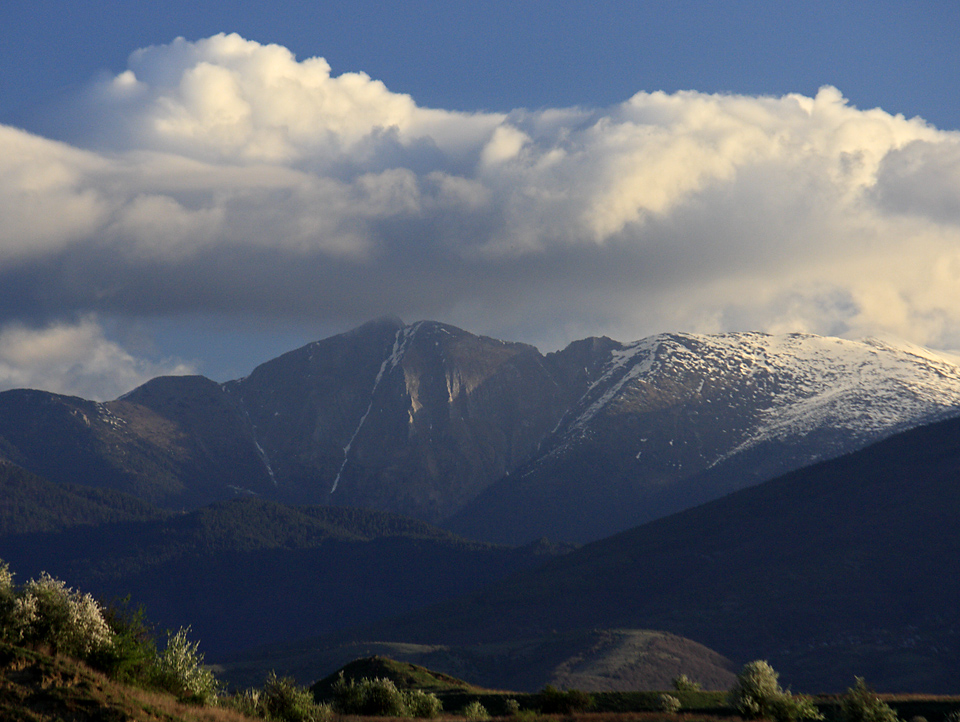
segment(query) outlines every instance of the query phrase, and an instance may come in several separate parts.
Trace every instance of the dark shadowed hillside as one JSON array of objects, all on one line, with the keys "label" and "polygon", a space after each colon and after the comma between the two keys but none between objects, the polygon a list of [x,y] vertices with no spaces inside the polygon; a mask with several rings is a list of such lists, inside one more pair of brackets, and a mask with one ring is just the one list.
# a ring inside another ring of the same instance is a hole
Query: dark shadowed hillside
[{"label": "dark shadowed hillside", "polygon": [[250,499],[225,502],[187,514],[170,515],[143,521],[116,521],[95,526],[74,526],[62,532],[12,534],[0,537],[0,556],[25,578],[46,571],[105,600],[130,596],[133,605],[142,605],[161,629],[190,625],[210,654],[341,630],[472,592],[513,572],[539,563],[565,549],[539,545],[516,549],[468,541],[421,522],[385,513],[345,508],[293,507]]},{"label": "dark shadowed hillside", "polygon": [[94,525],[124,521],[145,520],[165,517],[167,513],[135,497],[108,489],[72,484],[57,484],[36,476],[12,464],[0,462],[0,538],[7,535],[57,531],[80,525]]},{"label": "dark shadowed hillside", "polygon": [[802,690],[842,690],[856,674],[864,676],[882,690],[956,692],[955,670],[960,668],[960,578],[956,570],[960,541],[960,420],[952,420],[903,433],[859,452],[822,463],[593,544],[467,598],[357,633],[362,638],[386,638],[424,643],[478,643],[537,636],[555,629],[636,627],[660,629],[687,636],[737,661],[764,657]]}]

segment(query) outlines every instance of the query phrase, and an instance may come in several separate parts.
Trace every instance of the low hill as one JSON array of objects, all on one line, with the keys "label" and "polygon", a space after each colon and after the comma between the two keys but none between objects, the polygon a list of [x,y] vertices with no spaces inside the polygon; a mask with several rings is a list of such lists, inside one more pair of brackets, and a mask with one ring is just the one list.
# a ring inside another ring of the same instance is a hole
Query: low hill
[{"label": "low hill", "polygon": [[331,699],[334,687],[341,677],[346,680],[375,679],[390,679],[400,690],[410,690],[415,689],[435,694],[453,692],[478,692],[486,690],[446,674],[433,671],[422,666],[381,656],[375,656],[356,659],[315,683],[310,688],[316,698],[321,701]]},{"label": "low hill", "polygon": [[391,638],[426,644],[494,644],[514,639],[539,637],[556,629],[631,628],[664,629],[694,639],[735,660],[767,658],[796,690],[841,691],[858,674],[885,691],[957,692],[956,669],[960,668],[960,580],[952,565],[960,555],[960,420],[954,419],[906,432],[850,455],[804,469],[587,546],[463,599],[356,632],[360,638]]},{"label": "low hill", "polygon": [[549,684],[559,688],[573,688],[591,691],[617,691],[669,689],[673,678],[680,674],[686,674],[707,689],[728,689],[733,683],[736,667],[733,662],[691,640],[662,632],[629,629],[587,631],[553,632],[542,637],[504,639],[497,642],[457,645],[374,642],[336,644],[327,640],[308,640],[240,653],[224,659],[217,671],[223,678],[238,686],[253,684],[270,668],[306,683],[317,676],[329,674],[331,683],[340,668],[354,670],[348,663],[355,658],[380,659],[387,657],[402,663],[441,671],[431,673],[442,676],[441,684],[459,684],[458,679],[467,679],[483,688],[534,692]]}]

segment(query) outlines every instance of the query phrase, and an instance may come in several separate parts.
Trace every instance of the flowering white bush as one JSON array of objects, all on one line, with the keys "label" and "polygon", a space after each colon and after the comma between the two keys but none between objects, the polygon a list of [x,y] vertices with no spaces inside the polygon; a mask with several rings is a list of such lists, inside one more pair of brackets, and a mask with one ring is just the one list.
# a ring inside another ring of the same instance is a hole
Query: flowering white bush
[{"label": "flowering white bush", "polygon": [[111,647],[113,643],[113,634],[104,618],[102,608],[90,594],[83,594],[68,587],[64,582],[42,572],[41,577],[28,581],[14,597],[10,622],[10,634],[17,641],[48,644],[59,652],[82,658],[87,657],[94,652]]},{"label": "flowering white bush", "polygon": [[191,698],[206,703],[213,701],[219,691],[217,680],[211,671],[203,667],[203,655],[198,652],[199,642],[190,642],[187,638],[189,627],[168,636],[166,648],[157,657],[156,668],[159,681],[163,686],[183,697]]},{"label": "flowering white bush", "polygon": [[13,574],[9,569],[9,565],[0,559],[0,597],[7,595],[12,594],[13,590]]},{"label": "flowering white bush", "polygon": [[680,700],[672,695],[663,693],[658,696],[658,707],[660,711],[671,714],[675,714],[679,712],[682,706],[682,704]]}]

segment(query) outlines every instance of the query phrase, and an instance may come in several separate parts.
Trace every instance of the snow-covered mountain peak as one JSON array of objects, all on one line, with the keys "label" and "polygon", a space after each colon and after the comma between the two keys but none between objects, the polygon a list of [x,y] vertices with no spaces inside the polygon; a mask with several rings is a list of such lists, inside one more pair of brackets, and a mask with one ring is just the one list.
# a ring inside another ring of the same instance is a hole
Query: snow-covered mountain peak
[{"label": "snow-covered mountain peak", "polygon": [[848,453],[910,428],[960,414],[960,366],[926,349],[874,339],[859,341],[797,333],[780,335],[748,332],[715,334],[665,333],[630,343],[607,342],[570,347],[567,355],[551,361],[581,382],[580,389],[534,457],[486,491],[453,519],[451,529],[500,541],[524,540],[538,535],[588,541],[715,498],[819,461]]},{"label": "snow-covered mountain peak", "polygon": [[[775,335],[753,332],[714,334],[662,334],[613,348],[598,377],[555,430],[569,440],[588,434],[595,419],[603,413],[618,413],[641,402],[643,388],[674,388],[672,403],[690,406],[708,404],[720,423],[737,409],[753,418],[753,429],[731,453],[735,453],[772,436],[802,433],[826,423],[836,424],[860,435],[897,430],[960,411],[960,367],[949,359],[921,347],[875,339],[858,341],[796,333]],[[718,402],[723,404],[723,415],[717,409]]]}]

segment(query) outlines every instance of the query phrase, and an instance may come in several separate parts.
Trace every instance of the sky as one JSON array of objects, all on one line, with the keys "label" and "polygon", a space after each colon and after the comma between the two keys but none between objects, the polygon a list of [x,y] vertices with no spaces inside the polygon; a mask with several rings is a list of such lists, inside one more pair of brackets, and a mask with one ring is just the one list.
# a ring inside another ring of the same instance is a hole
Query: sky
[{"label": "sky", "polygon": [[443,321],[471,331],[555,350],[578,338],[603,334],[627,342],[660,332],[806,332],[856,338],[878,334],[953,353],[960,349],[960,4],[954,2],[661,2],[477,1],[252,3],[106,0],[94,3],[5,1],[0,7],[0,390],[25,386],[107,401],[160,374],[201,373],[220,382],[245,375],[259,362],[382,315]]}]

